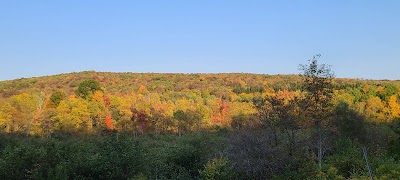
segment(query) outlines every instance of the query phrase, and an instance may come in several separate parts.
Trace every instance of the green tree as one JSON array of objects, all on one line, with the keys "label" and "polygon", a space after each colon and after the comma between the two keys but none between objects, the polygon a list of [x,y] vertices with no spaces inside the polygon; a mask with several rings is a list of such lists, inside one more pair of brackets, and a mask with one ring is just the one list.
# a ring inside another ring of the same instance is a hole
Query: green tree
[{"label": "green tree", "polygon": [[234,173],[231,166],[229,165],[227,160],[223,157],[218,157],[220,158],[214,158],[208,162],[205,166],[203,170],[200,171],[200,175],[203,179],[210,180],[228,180],[233,178]]},{"label": "green tree", "polygon": [[94,92],[97,91],[102,91],[102,89],[100,83],[95,80],[86,80],[79,83],[78,89],[75,91],[76,95],[85,99],[90,99]]},{"label": "green tree", "polygon": [[185,112],[182,110],[178,110],[173,113],[173,116],[176,121],[177,126],[178,130],[177,129],[179,136],[181,136],[183,130],[186,124],[185,121],[187,118]]},{"label": "green tree", "polygon": [[55,90],[50,97],[50,106],[54,108],[55,108],[59,105],[61,101],[66,99],[66,95],[63,91],[59,90]]},{"label": "green tree", "polygon": [[332,79],[334,78],[334,74],[331,70],[330,66],[323,64],[318,64],[318,60],[321,55],[319,54],[309,60],[309,64],[304,65],[300,65],[298,69],[302,71],[302,77],[304,77],[303,86],[303,90],[306,91],[305,97],[303,103],[303,109],[305,113],[305,117],[310,121],[310,125],[315,131],[317,145],[316,145],[319,168],[320,170],[322,165],[322,161],[326,147],[325,146],[325,142],[327,139],[324,135],[330,122],[329,121],[331,114],[332,116],[331,101],[333,97]]},{"label": "green tree", "polygon": [[383,87],[382,86],[382,90],[377,92],[378,97],[385,101],[388,101],[391,96],[397,94],[398,92],[398,87],[397,87],[393,84],[388,84]]}]

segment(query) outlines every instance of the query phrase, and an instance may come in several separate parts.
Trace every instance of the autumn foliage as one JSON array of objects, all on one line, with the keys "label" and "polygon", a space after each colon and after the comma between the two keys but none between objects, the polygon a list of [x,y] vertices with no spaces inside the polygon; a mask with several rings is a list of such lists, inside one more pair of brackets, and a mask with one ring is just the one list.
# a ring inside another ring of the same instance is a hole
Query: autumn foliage
[{"label": "autumn foliage", "polygon": [[[159,134],[196,131],[218,127],[230,129],[241,129],[247,127],[260,127],[262,121],[254,100],[262,98],[267,99],[274,98],[286,104],[295,100],[303,99],[307,97],[302,85],[302,77],[295,75],[219,74],[158,74],[83,72],[77,73],[0,82],[0,127],[2,132],[22,132],[44,136],[58,131],[79,132],[98,132],[99,128],[104,128],[135,133],[154,133]],[[346,102],[350,108],[367,117],[368,121],[380,123],[386,123],[395,121],[400,118],[399,88],[400,82],[396,81],[381,81],[346,79],[334,79],[332,83],[332,107],[341,102]],[[312,123],[310,118],[303,118],[298,124],[306,125]],[[271,110],[270,104],[264,108]]]},{"label": "autumn foliage", "polygon": [[113,121],[111,116],[109,115],[107,115],[105,119],[105,123],[108,130],[114,130]]},{"label": "autumn foliage", "polygon": [[[228,74],[181,74],[81,72],[36,78],[22,79],[0,82],[0,139],[5,145],[0,146],[0,174],[7,179],[71,179],[169,179],[177,177],[184,179],[214,178],[219,179],[323,179],[366,178],[364,160],[357,147],[368,146],[376,176],[380,179],[395,179],[399,177],[400,117],[400,81],[345,79],[329,79],[329,84],[319,77],[313,78],[295,75]],[[8,139],[15,134],[22,134],[31,140],[19,142]],[[9,168],[20,169],[20,174],[10,173]],[[68,154],[63,160],[59,154]],[[222,157],[210,157],[217,154]]]}]

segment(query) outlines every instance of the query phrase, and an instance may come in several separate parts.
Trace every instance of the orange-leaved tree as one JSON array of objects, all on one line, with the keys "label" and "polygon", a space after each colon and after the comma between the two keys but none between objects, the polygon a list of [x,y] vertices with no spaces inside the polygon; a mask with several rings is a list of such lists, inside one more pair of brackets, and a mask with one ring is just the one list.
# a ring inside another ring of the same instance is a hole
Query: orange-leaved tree
[{"label": "orange-leaved tree", "polygon": [[108,130],[114,130],[113,121],[111,115],[107,115],[105,121],[106,126]]}]

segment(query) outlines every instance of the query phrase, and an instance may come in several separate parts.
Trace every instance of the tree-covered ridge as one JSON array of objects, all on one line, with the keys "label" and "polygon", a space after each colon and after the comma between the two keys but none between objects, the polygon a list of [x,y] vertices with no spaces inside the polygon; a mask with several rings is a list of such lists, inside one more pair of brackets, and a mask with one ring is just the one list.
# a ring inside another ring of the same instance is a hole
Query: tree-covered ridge
[{"label": "tree-covered ridge", "polygon": [[[381,81],[346,79],[335,79],[328,66],[318,64],[316,55],[308,65],[301,66],[302,75],[218,74],[177,74],[84,72],[0,82],[0,140],[6,143],[0,145],[0,174],[10,179],[20,179],[24,177],[34,179],[52,178],[61,179],[200,179],[342,179],[367,178],[372,171],[378,179],[395,179],[399,177],[400,137],[400,94],[398,81]],[[8,172],[9,167],[20,169],[21,173]],[[367,167],[365,159],[371,164]]]},{"label": "tree-covered ridge", "polygon": [[[93,132],[108,129],[129,131],[137,133],[163,133],[170,132],[179,133],[199,130],[217,126],[232,129],[236,129],[246,126],[254,126],[261,123],[257,115],[257,109],[253,103],[255,99],[275,96],[290,97],[300,97],[304,95],[304,90],[302,86],[303,77],[296,75],[272,75],[250,74],[169,74],[147,73],[113,73],[89,71],[85,72],[42,77],[13,80],[0,82],[0,120],[1,130],[5,132],[23,132],[29,134],[45,135],[57,131],[80,132]],[[366,116],[373,122],[388,122],[400,118],[399,89],[399,81],[381,81],[346,79],[335,79],[332,83],[334,92],[333,105],[344,101],[355,111]]]},{"label": "tree-covered ridge", "polygon": [[[264,91],[269,88],[276,90],[280,90],[284,89],[291,90],[299,90],[302,79],[297,75],[274,75],[258,74],[236,73],[206,74],[185,74],[163,73],[116,73],[106,72],[84,71],[84,72],[29,78],[23,78],[14,80],[0,81],[0,96],[7,97],[25,92],[42,91],[47,94],[56,89],[61,89],[68,94],[72,94],[76,90],[79,83],[85,80],[95,80],[99,82],[104,89],[109,93],[129,93],[140,88],[140,86],[145,86],[149,91],[158,93],[168,91],[181,91],[184,89],[205,91],[207,90],[212,92],[218,90],[226,89],[239,94],[243,92],[248,93]],[[378,80],[364,80],[356,79],[338,78],[333,80],[337,89],[354,88],[363,88],[366,84],[377,87],[392,84],[399,88],[400,81]]]},{"label": "tree-covered ridge", "polygon": [[287,75],[279,76],[252,74],[224,73],[226,74],[198,74],[146,73],[114,73],[87,71],[86,72],[74,73],[49,76],[34,78],[26,78],[0,82],[1,96],[6,97],[24,92],[35,90],[43,91],[49,93],[54,89],[62,89],[71,95],[81,81],[90,79],[98,81],[107,92],[112,93],[129,93],[133,90],[138,90],[140,86],[144,86],[152,92],[181,91],[184,89],[194,90],[194,89],[203,91],[207,90],[211,91],[215,89],[235,89],[234,92],[251,91],[257,91],[257,88],[264,88],[267,82],[274,84],[275,88],[288,87],[292,84],[300,82],[296,75]]}]

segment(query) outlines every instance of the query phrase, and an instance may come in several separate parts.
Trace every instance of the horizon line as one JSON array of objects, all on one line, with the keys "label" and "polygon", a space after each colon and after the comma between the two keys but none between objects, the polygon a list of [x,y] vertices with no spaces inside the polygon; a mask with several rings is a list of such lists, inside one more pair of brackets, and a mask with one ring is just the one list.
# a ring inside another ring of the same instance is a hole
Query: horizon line
[{"label": "horizon line", "polygon": [[[24,79],[38,78],[45,77],[63,75],[78,73],[92,72],[93,73],[122,73],[143,74],[178,74],[182,75],[201,74],[208,74],[212,75],[223,74],[241,74],[262,75],[266,75],[277,76],[281,75],[286,76],[291,76],[295,75],[296,76],[301,75],[300,73],[294,74],[295,73],[281,74],[269,74],[265,73],[247,72],[153,72],[149,71],[143,72],[123,71],[107,71],[87,70],[84,70],[80,71],[76,71],[60,73],[44,75],[25,77],[16,78],[12,79],[6,79],[0,80],[0,82],[9,81],[19,80]],[[400,79],[373,79],[369,78],[349,77],[344,77],[340,76],[342,77],[334,77],[334,79],[347,79],[362,80],[369,81],[367,80],[376,81],[400,81]]]}]

